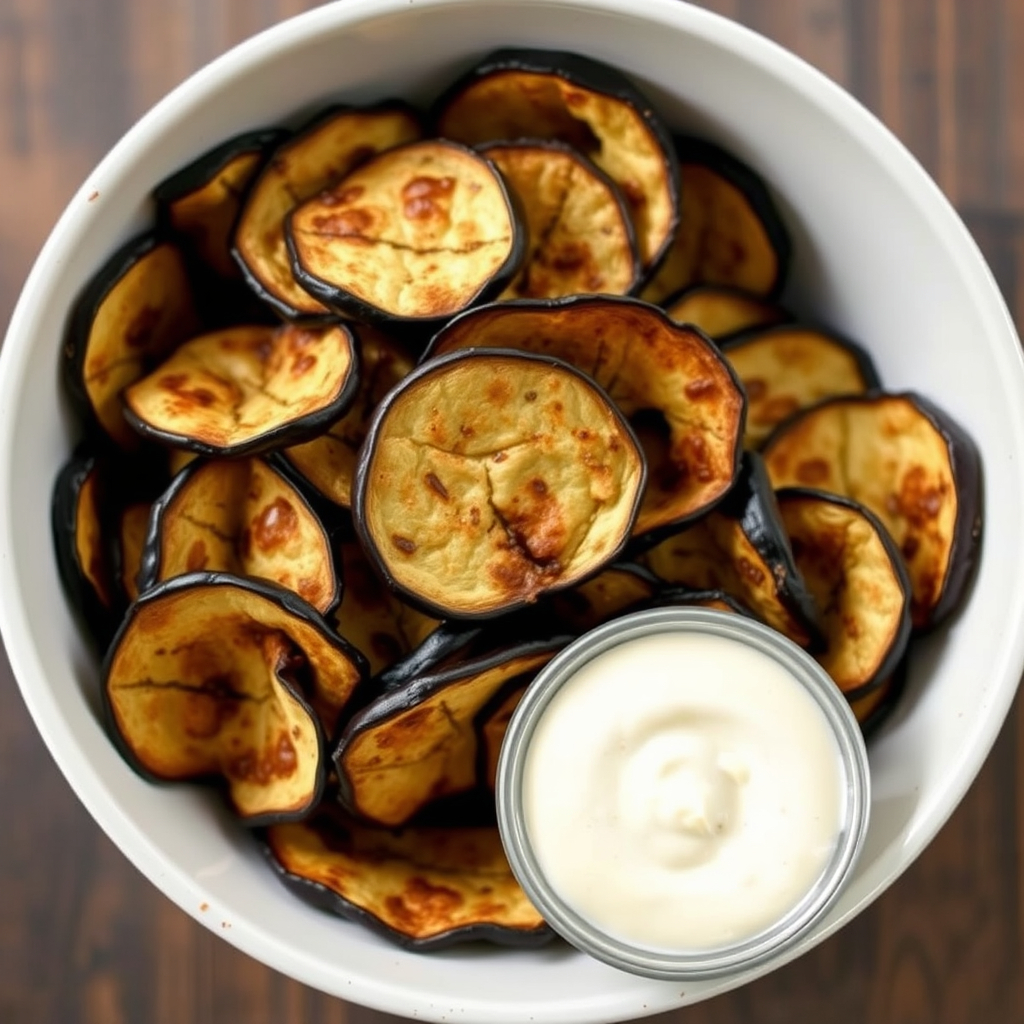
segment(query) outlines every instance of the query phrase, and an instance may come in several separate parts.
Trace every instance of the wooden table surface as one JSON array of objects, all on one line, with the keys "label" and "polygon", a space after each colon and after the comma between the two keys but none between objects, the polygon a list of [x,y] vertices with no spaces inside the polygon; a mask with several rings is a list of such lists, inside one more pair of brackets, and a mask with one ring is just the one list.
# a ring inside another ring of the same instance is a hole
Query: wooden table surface
[{"label": "wooden table surface", "polygon": [[[0,1024],[234,1024],[379,1024],[397,1019],[322,996],[252,961],[188,918],[139,875],[79,806],[36,734],[4,662],[0,665]],[[828,1021],[832,1024],[1011,1024],[1024,1021],[1024,892],[1018,878],[1024,823],[1019,792],[1024,776],[1024,712],[1016,704],[988,762],[961,807],[927,851],[897,884],[843,932],[787,968],[737,992],[657,1019],[692,1024],[766,1024]],[[704,5],[751,26],[793,50],[851,90],[906,143],[960,210],[999,280],[1018,325],[1024,324],[1024,62],[1024,6],[1020,0],[712,0]],[[142,112],[197,67],[245,37],[312,4],[299,0],[0,0],[0,323],[6,321],[31,262],[63,206],[91,166]]]}]

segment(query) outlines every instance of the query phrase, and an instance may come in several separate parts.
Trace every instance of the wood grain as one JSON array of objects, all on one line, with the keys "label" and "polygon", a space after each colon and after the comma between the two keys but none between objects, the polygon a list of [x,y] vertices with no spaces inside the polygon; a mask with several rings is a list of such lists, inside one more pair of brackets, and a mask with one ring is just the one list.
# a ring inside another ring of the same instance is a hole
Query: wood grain
[{"label": "wood grain", "polygon": [[[81,809],[33,730],[4,662],[0,666],[0,1021],[4,1024],[200,1024],[241,1021],[251,1024],[383,1024],[393,1018],[327,998],[250,961],[176,909],[130,866]],[[1024,825],[1018,790],[1024,771],[1024,713],[1017,704],[978,780],[948,825],[904,878],[847,929],[798,962],[749,987],[658,1020],[703,1024],[783,1024],[826,1020],[834,1024],[1011,1024],[1024,1021],[1024,982],[1020,972],[1024,895],[1018,876]],[[885,121],[933,175],[960,210],[986,256],[1018,324],[1024,323],[1024,63],[1024,8],[1018,0],[716,0],[702,4],[778,40],[851,90]],[[0,315],[6,320],[32,259],[66,200],[90,167],[139,114],[194,69],[243,38],[312,4],[297,0],[0,0]]]}]

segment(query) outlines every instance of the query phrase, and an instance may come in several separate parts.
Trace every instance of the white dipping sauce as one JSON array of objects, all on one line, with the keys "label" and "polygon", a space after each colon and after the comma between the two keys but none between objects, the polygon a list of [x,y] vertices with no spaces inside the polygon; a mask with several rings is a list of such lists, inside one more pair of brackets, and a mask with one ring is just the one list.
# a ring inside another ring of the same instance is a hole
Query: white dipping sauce
[{"label": "white dipping sauce", "polygon": [[656,951],[705,950],[741,941],[769,927],[799,903],[823,873],[838,840],[844,815],[845,783],[839,746],[824,714],[806,689],[776,660],[736,640],[690,633],[659,633],[626,642],[588,661],[560,688],[539,719],[526,751],[522,790],[526,830],[540,868],[557,894],[593,925],[612,937]]}]

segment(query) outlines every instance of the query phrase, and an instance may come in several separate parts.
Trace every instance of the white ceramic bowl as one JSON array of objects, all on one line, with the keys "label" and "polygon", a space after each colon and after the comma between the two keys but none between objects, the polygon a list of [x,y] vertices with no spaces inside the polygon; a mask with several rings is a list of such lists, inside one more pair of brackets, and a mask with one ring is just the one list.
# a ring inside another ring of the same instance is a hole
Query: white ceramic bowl
[{"label": "white ceramic bowl", "polygon": [[866,344],[890,388],[915,387],[940,403],[974,435],[984,458],[987,519],[982,559],[969,601],[953,624],[915,648],[910,686],[901,710],[871,750],[874,793],[870,834],[854,880],[831,913],[791,957],[819,941],[862,909],[913,861],[959,802],[993,743],[1012,698],[1024,660],[1024,532],[1018,526],[1024,499],[1024,376],[1016,335],[993,280],[971,239],[940,192],[898,142],[851,98],[805,64],[761,37],[676,0],[344,0],[283,24],[233,50],[183,84],[132,129],[80,188],[43,250],[21,296],[0,359],[0,625],[7,651],[35,722],[64,774],[92,815],[139,869],[186,911],[249,954],[315,987],[376,1008],[432,1020],[583,1022],[631,1018],[679,1006],[751,980],[750,973],[684,988],[620,973],[561,946],[529,953],[468,947],[426,957],[403,953],[362,930],[306,908],[279,885],[244,834],[202,789],[153,787],[132,774],[109,743],[99,722],[96,675],[65,609],[51,551],[48,508],[53,478],[69,451],[70,431],[57,388],[57,360],[68,309],[84,282],[114,248],[151,219],[147,191],[163,176],[229,134],[309,113],[330,98],[363,102],[391,95],[429,97],[476,57],[498,45],[521,44],[581,51],[619,66],[647,88],[672,124],[707,133],[759,169],[775,187],[796,243],[792,285],[785,299]]}]

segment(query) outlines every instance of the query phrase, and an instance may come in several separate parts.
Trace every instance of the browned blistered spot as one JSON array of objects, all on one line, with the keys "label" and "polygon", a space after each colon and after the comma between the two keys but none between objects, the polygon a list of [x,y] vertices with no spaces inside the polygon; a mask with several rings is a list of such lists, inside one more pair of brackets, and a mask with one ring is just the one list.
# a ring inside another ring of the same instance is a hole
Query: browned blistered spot
[{"label": "browned blistered spot", "polygon": [[753,410],[753,420],[760,424],[773,425],[782,421],[800,408],[800,402],[793,396],[778,396],[768,400]]},{"label": "browned blistered spot", "polygon": [[296,583],[295,588],[299,595],[311,603],[315,603],[320,596],[321,588],[320,581],[314,578],[302,578]]},{"label": "browned blistered spot", "polygon": [[416,934],[433,931],[448,925],[452,915],[464,904],[464,897],[457,891],[441,886],[436,886],[419,877],[413,877],[407,882],[403,893],[388,896],[385,902],[386,911],[401,927]]},{"label": "browned blistered spot", "polygon": [[507,453],[503,451],[500,451],[494,454],[493,461],[496,463],[501,463],[505,461],[508,457]]},{"label": "browned blistered spot", "polygon": [[905,560],[909,562],[913,559],[920,547],[920,538],[913,534],[908,534],[901,545],[901,552]]},{"label": "browned blistered spot", "polygon": [[706,378],[698,378],[687,383],[684,388],[684,393],[687,398],[695,401],[708,399],[716,395],[718,388],[714,380]]},{"label": "browned blistered spot", "polygon": [[846,635],[853,640],[859,639],[861,635],[861,625],[856,616],[850,615],[843,615],[841,618],[843,629]]},{"label": "browned blistered spot", "polygon": [[262,757],[251,748],[230,760],[226,767],[226,775],[237,780],[255,783],[259,785],[267,785],[275,778],[284,778],[294,773],[297,763],[297,756],[288,734],[280,733],[276,742],[269,746]]},{"label": "browned blistered spot", "polygon": [[335,192],[331,192],[325,193],[325,196],[329,195],[334,203],[339,205],[353,202],[361,197],[365,191],[365,187],[357,184],[348,186]]},{"label": "browned blistered spot", "polygon": [[417,550],[417,545],[410,539],[397,534],[392,534],[392,542],[398,549],[407,554],[411,554]]},{"label": "browned blistered spot", "polygon": [[549,264],[554,270],[564,273],[570,273],[579,270],[587,264],[591,258],[590,248],[585,242],[574,240],[566,240],[550,255]]},{"label": "browned blistered spot", "polygon": [[445,501],[448,501],[450,496],[447,489],[434,472],[428,472],[424,478],[428,486]]},{"label": "browned blistered spot", "polygon": [[344,237],[364,235],[372,225],[374,220],[373,215],[366,210],[359,208],[352,208],[313,218],[313,226],[315,230]]},{"label": "browned blistered spot", "polygon": [[402,189],[403,209],[405,216],[410,219],[425,219],[433,216],[442,215],[446,212],[445,207],[455,186],[455,180],[450,177],[437,178],[429,176],[419,176],[410,180]]},{"label": "browned blistered spot", "polygon": [[903,476],[898,497],[900,511],[915,527],[923,527],[938,516],[942,509],[944,497],[948,487],[944,484],[936,486],[929,483],[926,469],[922,466],[914,466]]},{"label": "browned blistered spot", "polygon": [[200,387],[190,388],[186,386],[189,380],[188,374],[165,374],[158,381],[158,386],[170,392],[185,403],[208,407],[216,402],[216,396],[206,388]]},{"label": "browned blistered spot", "polygon": [[541,478],[534,478],[530,483],[530,487],[534,494],[541,496],[545,495],[549,492],[546,484]]},{"label": "browned blistered spot", "polygon": [[207,566],[207,551],[205,543],[202,539],[197,539],[192,544],[189,549],[186,559],[186,571],[190,572],[202,570]]},{"label": "browned blistered spot", "polygon": [[265,552],[269,552],[284,545],[299,532],[299,517],[291,503],[283,497],[279,497],[265,507],[253,523],[252,532],[256,545]]},{"label": "browned blistered spot", "polygon": [[647,204],[647,198],[642,186],[633,179],[625,179],[617,182],[623,193],[629,205],[634,211]]},{"label": "browned blistered spot", "polygon": [[820,458],[814,458],[801,461],[797,466],[795,475],[799,482],[809,485],[816,485],[827,481],[830,475],[830,468],[827,461]]},{"label": "browned blistered spot", "polygon": [[756,586],[759,586],[765,579],[765,574],[763,570],[744,556],[740,556],[737,560],[737,564],[741,574],[745,578]]},{"label": "browned blistered spot", "polygon": [[291,371],[292,375],[297,377],[301,376],[313,368],[317,362],[316,356],[306,353],[297,356],[292,362]]},{"label": "browned blistered spot", "polygon": [[161,320],[161,309],[145,306],[138,311],[132,319],[125,331],[125,344],[132,349],[145,348],[150,342],[152,338],[152,333]]},{"label": "browned blistered spot", "polygon": [[485,397],[488,402],[497,405],[502,405],[508,402],[512,395],[511,384],[506,380],[502,378],[496,378],[487,385],[485,392]]},{"label": "browned blistered spot", "polygon": [[466,424],[460,425],[460,434],[465,437],[470,437],[474,436],[475,432],[474,428],[471,426]]},{"label": "browned blistered spot", "polygon": [[768,390],[767,384],[763,379],[757,378],[743,381],[743,385],[746,391],[749,401],[754,402],[759,400],[764,397]]},{"label": "browned blistered spot", "polygon": [[476,506],[472,506],[469,511],[469,516],[471,525],[478,526],[480,522],[481,516],[480,509]]},{"label": "browned blistered spot", "polygon": [[527,402],[532,402],[536,400],[538,396],[536,390],[529,390],[524,393],[524,400]]},{"label": "browned blistered spot", "polygon": [[432,707],[421,706],[413,709],[393,721],[388,729],[376,729],[375,738],[378,746],[384,748],[405,742],[405,735],[416,732],[423,728],[428,720],[432,715]]},{"label": "browned blistered spot", "polygon": [[680,469],[682,478],[694,478],[701,483],[711,482],[716,477],[710,461],[710,455],[706,441],[701,435],[693,434],[683,438],[680,445],[682,456]]}]

